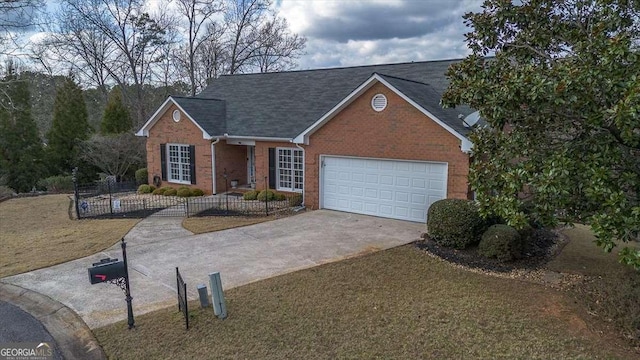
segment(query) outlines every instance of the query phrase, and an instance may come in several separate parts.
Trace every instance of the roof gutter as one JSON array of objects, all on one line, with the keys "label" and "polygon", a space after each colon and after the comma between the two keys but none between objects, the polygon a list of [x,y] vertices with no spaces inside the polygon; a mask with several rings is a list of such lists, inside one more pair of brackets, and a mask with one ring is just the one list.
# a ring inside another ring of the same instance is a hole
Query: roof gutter
[{"label": "roof gutter", "polygon": [[226,133],[222,136],[227,139],[244,139],[248,140],[265,141],[289,142],[293,141],[292,140],[291,138],[271,137],[248,136],[234,135],[230,135]]}]

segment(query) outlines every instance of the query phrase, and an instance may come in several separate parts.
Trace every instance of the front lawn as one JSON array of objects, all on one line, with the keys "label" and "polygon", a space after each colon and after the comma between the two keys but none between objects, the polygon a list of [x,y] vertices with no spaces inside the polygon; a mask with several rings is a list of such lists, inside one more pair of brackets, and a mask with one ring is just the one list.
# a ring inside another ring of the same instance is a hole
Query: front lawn
[{"label": "front lawn", "polygon": [[239,287],[226,292],[229,318],[223,321],[215,318],[211,309],[199,309],[196,302],[191,303],[191,330],[184,330],[184,322],[176,306],[136,317],[136,330],[128,331],[125,321],[93,330],[109,358],[129,359],[144,358],[199,359],[203,358],[292,359],[365,358],[546,358],[638,358],[631,349],[616,336],[598,332],[601,328],[568,294],[532,283],[469,272],[432,257],[412,245],[397,248],[297,272]]},{"label": "front lawn", "polygon": [[68,195],[61,194],[11,199],[0,203],[0,243],[2,247],[0,254],[0,278],[49,266],[94,254],[117,243],[140,219],[84,220],[70,220],[69,215],[70,201]]},{"label": "front lawn", "polygon": [[271,216],[221,216],[199,217],[190,217],[183,220],[182,225],[184,228],[196,234],[218,231],[260,223],[277,219],[283,217],[281,216],[269,215]]}]

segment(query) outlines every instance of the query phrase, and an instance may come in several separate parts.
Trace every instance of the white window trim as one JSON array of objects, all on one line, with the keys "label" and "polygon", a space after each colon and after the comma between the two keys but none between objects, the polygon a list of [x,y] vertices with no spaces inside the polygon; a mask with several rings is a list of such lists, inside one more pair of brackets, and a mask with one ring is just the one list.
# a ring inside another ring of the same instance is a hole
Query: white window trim
[{"label": "white window trim", "polygon": [[[276,171],[276,190],[281,191],[293,192],[302,193],[304,189],[304,171],[305,155],[305,151],[298,148],[286,147],[276,147],[276,157],[275,161]],[[302,171],[302,189],[280,187],[280,163],[279,159],[280,155],[280,150],[290,150],[291,152],[292,173],[291,176],[292,177],[291,184],[295,187],[295,183],[293,171],[295,170],[293,167],[293,162],[295,157],[293,152],[298,151],[302,153],[301,165],[302,167],[300,171]]]},{"label": "white window trim", "polygon": [[[170,150],[171,146],[179,146],[178,151],[181,151],[180,147],[187,147],[187,149],[191,149],[189,144],[172,143],[166,143],[166,150],[167,182],[171,183],[191,185],[191,181],[179,180],[172,179],[171,166],[171,161]],[[188,164],[191,165],[191,160],[190,158]],[[181,165],[184,164],[180,162],[177,164]],[[182,171],[181,167],[179,171]]]}]

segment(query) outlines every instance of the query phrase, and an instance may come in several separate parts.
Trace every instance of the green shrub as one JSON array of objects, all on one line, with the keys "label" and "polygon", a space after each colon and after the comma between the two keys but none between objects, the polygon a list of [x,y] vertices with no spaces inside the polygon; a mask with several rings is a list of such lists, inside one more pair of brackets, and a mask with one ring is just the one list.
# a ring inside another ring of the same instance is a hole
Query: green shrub
[{"label": "green shrub", "polygon": [[164,192],[167,190],[164,188],[159,188],[152,191],[153,196],[154,195],[164,195]]},{"label": "green shrub", "polygon": [[507,262],[521,257],[523,246],[521,235],[517,230],[510,226],[502,224],[497,224],[490,227],[483,235],[478,247],[478,253],[489,258],[495,258],[502,262]]},{"label": "green shrub", "polygon": [[152,192],[151,186],[150,186],[146,184],[143,184],[139,186],[137,192],[140,194],[147,194]]},{"label": "green shrub", "polygon": [[[191,195],[191,191],[189,188],[183,187],[184,188],[179,188],[176,193],[177,196],[182,197],[190,197]],[[166,193],[165,194],[166,196]]]},{"label": "green shrub", "polygon": [[431,205],[428,211],[427,228],[428,235],[437,243],[442,246],[463,249],[478,242],[484,226],[484,222],[480,216],[475,205],[472,201],[459,199],[444,199],[435,202]]},{"label": "green shrub", "polygon": [[246,200],[256,200],[258,195],[258,191],[252,190],[253,191],[249,191],[243,194],[243,199]]},{"label": "green shrub", "polygon": [[73,183],[72,176],[52,176],[38,181],[37,186],[40,188],[46,189],[48,192],[57,193],[68,193],[73,192],[74,188]]},{"label": "green shrub", "polygon": [[286,195],[281,193],[275,193],[274,198],[274,200],[278,201],[282,201],[286,200]]},{"label": "green shrub", "polygon": [[272,201],[275,199],[276,195],[276,194],[274,191],[270,190],[262,190],[257,196],[257,200],[262,201]]},{"label": "green shrub", "polygon": [[137,183],[140,184],[148,184],[148,172],[147,168],[141,168],[135,171],[135,178]]},{"label": "green shrub", "polygon": [[204,195],[204,191],[198,188],[192,188],[191,191],[191,196],[195,197],[199,196],[203,196]]},{"label": "green shrub", "polygon": [[173,188],[168,188],[170,189],[165,190],[163,194],[165,196],[173,196],[177,195],[177,190]]},{"label": "green shrub", "polygon": [[290,207],[294,207],[302,205],[303,201],[303,197],[302,194],[295,194],[288,199],[289,201],[289,205]]}]

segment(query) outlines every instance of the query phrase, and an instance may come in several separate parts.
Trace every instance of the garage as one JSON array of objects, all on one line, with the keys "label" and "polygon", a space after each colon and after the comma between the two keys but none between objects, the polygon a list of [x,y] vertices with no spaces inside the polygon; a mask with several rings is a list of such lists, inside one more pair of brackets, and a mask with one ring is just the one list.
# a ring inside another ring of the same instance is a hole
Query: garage
[{"label": "garage", "polygon": [[321,207],[327,209],[405,220],[420,222],[426,221],[427,210],[432,203],[438,200],[446,198],[447,190],[447,163],[437,162],[411,161],[384,159],[374,159],[350,157],[322,156],[321,161],[322,170],[321,183]]}]

